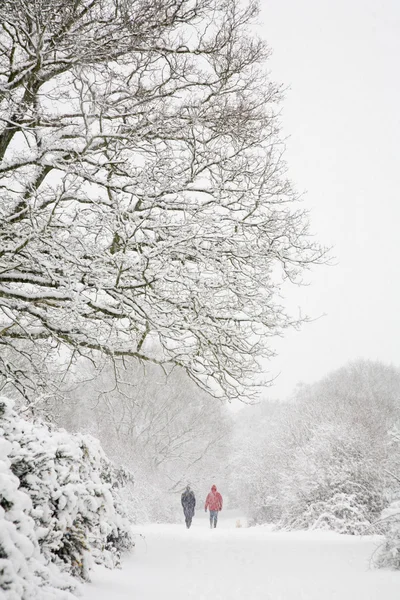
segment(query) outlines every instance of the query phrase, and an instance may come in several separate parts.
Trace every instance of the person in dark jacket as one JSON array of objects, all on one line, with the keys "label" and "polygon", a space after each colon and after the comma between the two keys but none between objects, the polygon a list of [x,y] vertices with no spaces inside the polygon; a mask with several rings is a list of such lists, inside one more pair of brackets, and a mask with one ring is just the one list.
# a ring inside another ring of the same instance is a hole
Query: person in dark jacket
[{"label": "person in dark jacket", "polygon": [[181,497],[181,502],[185,518],[186,526],[189,529],[191,525],[195,510],[196,502],[195,495],[188,484]]}]

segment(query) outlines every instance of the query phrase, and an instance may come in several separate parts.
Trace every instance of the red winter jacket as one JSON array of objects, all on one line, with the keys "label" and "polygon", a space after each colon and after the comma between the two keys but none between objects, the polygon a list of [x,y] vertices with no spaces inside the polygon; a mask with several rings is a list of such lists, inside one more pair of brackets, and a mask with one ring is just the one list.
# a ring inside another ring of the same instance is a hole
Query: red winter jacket
[{"label": "red winter jacket", "polygon": [[205,510],[207,510],[207,508],[211,511],[218,511],[222,510],[223,502],[222,496],[221,495],[217,490],[216,486],[214,484],[211,489],[211,492],[208,493],[205,504]]}]

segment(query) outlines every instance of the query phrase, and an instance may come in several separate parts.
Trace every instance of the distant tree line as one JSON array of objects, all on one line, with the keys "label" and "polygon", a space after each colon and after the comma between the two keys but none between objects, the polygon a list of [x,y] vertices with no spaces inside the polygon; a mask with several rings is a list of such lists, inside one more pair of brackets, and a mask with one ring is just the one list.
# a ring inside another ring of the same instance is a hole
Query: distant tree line
[{"label": "distant tree line", "polygon": [[289,402],[265,403],[244,411],[235,429],[233,462],[236,466],[231,485],[236,494],[237,502],[246,510],[253,524],[269,522],[286,529],[327,529],[349,534],[384,533],[387,537],[386,545],[376,557],[379,564],[399,568],[400,532],[400,439],[399,434],[400,412],[400,369],[379,363],[361,360],[349,364],[334,372],[315,384],[299,386]]}]

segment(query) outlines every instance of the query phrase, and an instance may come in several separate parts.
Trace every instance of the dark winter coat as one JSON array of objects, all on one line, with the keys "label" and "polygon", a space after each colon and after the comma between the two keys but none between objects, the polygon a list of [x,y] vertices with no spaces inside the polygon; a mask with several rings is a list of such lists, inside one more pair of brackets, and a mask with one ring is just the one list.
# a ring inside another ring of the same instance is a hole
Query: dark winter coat
[{"label": "dark winter coat", "polygon": [[195,496],[192,490],[185,490],[182,495],[181,498],[181,502],[183,509],[185,515],[189,516],[193,516],[195,511],[196,501]]}]

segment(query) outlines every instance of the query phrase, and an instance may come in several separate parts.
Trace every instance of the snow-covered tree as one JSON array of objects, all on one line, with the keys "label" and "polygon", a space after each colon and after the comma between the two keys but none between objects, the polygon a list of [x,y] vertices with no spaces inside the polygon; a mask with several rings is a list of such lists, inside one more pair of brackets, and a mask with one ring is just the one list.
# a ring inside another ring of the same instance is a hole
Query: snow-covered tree
[{"label": "snow-covered tree", "polygon": [[284,476],[282,492],[286,500],[283,521],[285,525],[293,527],[324,527],[350,533],[360,533],[369,525],[377,519],[385,505],[386,478],[384,470],[388,463],[388,435],[399,414],[400,402],[400,373],[397,369],[378,363],[360,360],[341,368],[314,385],[300,387],[291,425],[288,432],[292,441],[291,445],[292,461]]},{"label": "snow-covered tree", "polygon": [[326,528],[345,533],[362,533],[377,520],[388,503],[390,487],[388,471],[397,469],[391,466],[398,455],[390,441],[390,432],[398,420],[400,408],[400,373],[398,369],[373,362],[360,360],[339,369],[315,384],[299,387],[292,401],[283,405],[280,411],[273,411],[273,406],[263,410],[265,415],[272,415],[269,420],[256,415],[246,430],[249,439],[247,443],[249,450],[240,470],[241,487],[248,489],[247,502],[249,515],[255,522],[278,521],[281,526],[292,528]]},{"label": "snow-covered tree", "polygon": [[282,280],[298,281],[304,268],[321,259],[321,250],[308,235],[308,222],[285,175],[276,106],[281,96],[280,88],[269,80],[263,65],[270,51],[248,28],[257,13],[256,3],[231,0],[5,0],[0,3],[0,328],[2,386],[14,386],[25,397],[37,397],[49,382],[47,371],[51,354],[56,351],[67,363],[77,354],[89,354],[94,350],[113,357],[129,356],[145,361],[181,365],[195,381],[215,394],[242,397],[254,385],[260,357],[271,356],[270,338],[294,323],[278,301]]}]

